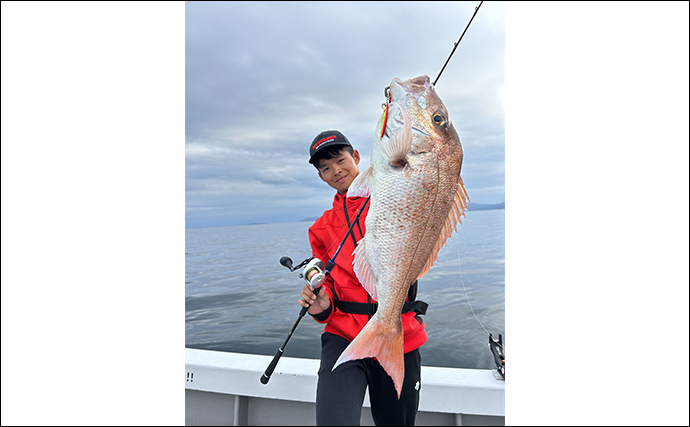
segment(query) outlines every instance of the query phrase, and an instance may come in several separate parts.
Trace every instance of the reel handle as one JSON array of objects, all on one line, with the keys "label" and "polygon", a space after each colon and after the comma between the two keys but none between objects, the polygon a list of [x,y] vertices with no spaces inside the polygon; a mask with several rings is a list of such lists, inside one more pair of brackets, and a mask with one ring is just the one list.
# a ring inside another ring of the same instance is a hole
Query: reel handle
[{"label": "reel handle", "polygon": [[284,256],[279,259],[280,264],[287,268],[291,271],[293,271],[293,263],[292,259],[286,256]]}]

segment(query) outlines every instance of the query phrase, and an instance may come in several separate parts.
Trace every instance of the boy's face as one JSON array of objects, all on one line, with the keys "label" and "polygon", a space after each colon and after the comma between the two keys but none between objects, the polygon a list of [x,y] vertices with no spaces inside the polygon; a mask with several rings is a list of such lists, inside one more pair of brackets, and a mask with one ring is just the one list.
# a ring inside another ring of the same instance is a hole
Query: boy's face
[{"label": "boy's face", "polygon": [[319,174],[320,178],[330,186],[338,191],[339,194],[344,194],[348,189],[350,185],[359,173],[358,164],[360,160],[360,156],[357,150],[353,151],[352,155],[345,150],[341,150],[337,156],[331,159],[323,159],[319,160],[318,165]]}]

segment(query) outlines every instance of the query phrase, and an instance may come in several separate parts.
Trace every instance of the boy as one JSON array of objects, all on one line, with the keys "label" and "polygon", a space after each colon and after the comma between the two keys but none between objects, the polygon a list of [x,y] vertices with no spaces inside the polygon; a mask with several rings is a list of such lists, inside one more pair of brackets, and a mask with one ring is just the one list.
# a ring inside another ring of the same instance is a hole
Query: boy
[{"label": "boy", "polygon": [[[365,220],[369,207],[368,202],[335,260],[335,265],[318,295],[314,295],[314,289],[307,283],[302,290],[299,302],[317,322],[326,324],[322,338],[321,363],[318,374],[316,406],[316,425],[359,425],[362,406],[367,385],[369,389],[372,416],[376,425],[414,425],[419,402],[421,359],[419,348],[427,339],[423,321],[419,315],[425,313],[425,303],[403,312],[405,376],[399,400],[392,380],[374,357],[350,361],[332,371],[332,367],[342,352],[357,335],[374,313],[374,303],[355,275],[352,265],[354,248],[365,233]],[[309,229],[309,238],[313,254],[325,263],[332,259],[366,198],[362,197],[347,198],[347,190],[359,172],[360,155],[340,131],[330,130],[318,134],[310,145],[310,163],[316,166],[320,179],[336,190],[332,208],[324,212]],[[408,295],[408,300],[413,301],[416,295],[417,285],[415,281]]]}]

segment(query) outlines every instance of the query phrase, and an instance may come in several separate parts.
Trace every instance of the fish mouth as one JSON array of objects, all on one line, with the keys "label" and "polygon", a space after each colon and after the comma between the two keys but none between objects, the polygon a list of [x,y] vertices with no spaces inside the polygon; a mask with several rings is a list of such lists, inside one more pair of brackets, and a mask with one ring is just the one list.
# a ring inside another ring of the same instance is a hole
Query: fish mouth
[{"label": "fish mouth", "polygon": [[[433,91],[433,87],[430,79],[428,75],[423,75],[404,81],[397,77],[394,77],[390,86],[392,100],[391,105],[398,104],[398,109],[408,103],[405,101],[408,96],[412,97],[421,109],[426,109],[426,100],[422,97],[429,91]],[[410,129],[424,136],[431,136],[424,127],[416,127],[414,121]],[[395,114],[392,114],[394,122],[397,128],[402,126],[402,122],[401,118]],[[419,126],[421,123],[415,123]],[[433,99],[437,96],[434,94]]]},{"label": "fish mouth", "polygon": [[394,88],[398,88],[404,92],[404,94],[408,94],[414,97],[416,101],[431,87],[430,79],[427,75],[424,75],[404,81],[395,76],[391,83],[391,92],[395,97]]}]

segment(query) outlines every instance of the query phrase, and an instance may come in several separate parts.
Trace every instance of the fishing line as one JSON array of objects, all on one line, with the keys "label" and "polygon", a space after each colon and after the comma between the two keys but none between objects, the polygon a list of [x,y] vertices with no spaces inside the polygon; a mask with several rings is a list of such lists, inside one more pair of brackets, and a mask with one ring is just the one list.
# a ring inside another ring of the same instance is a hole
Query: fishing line
[{"label": "fishing line", "polygon": [[209,329],[202,326],[196,324],[189,321],[186,321],[185,319],[185,323],[187,323],[197,327],[201,328],[205,330],[210,331]]},{"label": "fishing line", "polygon": [[445,68],[458,46],[464,35],[478,11],[483,1],[481,1],[479,5],[475,8],[475,12],[474,13],[462,34],[457,42],[454,43],[454,47],[449,56],[446,62],[443,66],[436,79],[433,83],[434,87],[436,83],[440,77]]},{"label": "fishing line", "polygon": [[[461,265],[460,260],[460,250],[458,240],[455,241],[457,250],[458,264],[459,270],[461,283],[469,306],[472,313],[475,318],[485,332],[490,335],[490,334],[479,319],[475,313],[471,304],[464,282],[462,275]],[[503,350],[504,346],[500,345]]]},{"label": "fishing line", "polygon": [[[344,232],[342,231],[338,234],[336,239],[333,239],[333,241],[326,251],[327,255],[331,249],[336,245],[341,237],[345,232],[345,239],[341,242],[339,247],[336,253],[333,258],[334,260],[342,248],[343,244],[346,239],[348,234],[352,232],[352,227],[356,223],[358,223],[358,227],[360,227],[360,234],[361,232],[361,228],[358,222],[361,213],[368,202],[371,196],[368,196],[362,206],[358,209],[357,213],[353,222]],[[352,236],[354,239],[354,233],[352,233]]]}]

